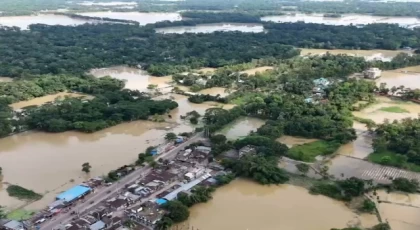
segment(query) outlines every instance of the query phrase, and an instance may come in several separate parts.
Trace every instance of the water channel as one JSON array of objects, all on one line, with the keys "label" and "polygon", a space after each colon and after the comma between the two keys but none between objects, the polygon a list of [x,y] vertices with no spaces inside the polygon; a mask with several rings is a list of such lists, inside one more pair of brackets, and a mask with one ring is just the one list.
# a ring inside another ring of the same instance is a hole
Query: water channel
[{"label": "water channel", "polygon": [[304,188],[291,185],[269,186],[264,186],[245,180],[235,180],[230,184],[216,190],[211,201],[203,204],[199,204],[192,207],[190,218],[187,224],[195,229],[206,230],[242,230],[246,229],[251,230],[271,230],[276,229],[299,230],[324,230],[334,228],[343,228],[349,225],[355,225],[360,224],[365,227],[369,227],[378,223],[374,215],[364,215],[360,216],[354,213],[341,202],[322,196],[318,196],[312,195]]}]

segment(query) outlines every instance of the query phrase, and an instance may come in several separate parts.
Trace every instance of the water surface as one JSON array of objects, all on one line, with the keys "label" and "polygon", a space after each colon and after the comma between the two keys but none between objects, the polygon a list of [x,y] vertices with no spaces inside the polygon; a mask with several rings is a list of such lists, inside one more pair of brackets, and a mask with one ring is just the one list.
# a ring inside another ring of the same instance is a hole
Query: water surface
[{"label": "water surface", "polygon": [[219,132],[227,137],[227,139],[234,140],[238,139],[239,138],[247,136],[251,131],[255,131],[265,123],[265,121],[257,118],[247,117],[242,117],[229,124],[226,126]]},{"label": "water surface", "polygon": [[40,24],[53,25],[74,26],[79,25],[87,23],[92,23],[96,21],[83,19],[71,18],[63,15],[45,14],[38,14],[40,15],[22,16],[16,16],[0,17],[0,25],[5,26],[13,27],[14,26],[18,27],[23,30],[26,30],[30,24]]},{"label": "water surface", "polygon": [[226,32],[234,31],[247,32],[259,33],[264,31],[262,24],[258,24],[236,23],[215,23],[213,24],[202,24],[194,26],[189,26],[169,27],[156,29],[156,32],[165,34],[170,33],[182,34],[185,33],[212,33],[217,31]]},{"label": "water surface", "polygon": [[161,21],[178,21],[182,19],[179,13],[153,13],[131,12],[115,12],[109,11],[107,12],[94,12],[78,13],[81,15],[93,17],[111,18],[114,19],[127,20],[136,21],[140,23],[140,25],[143,25],[151,23],[155,23]]}]

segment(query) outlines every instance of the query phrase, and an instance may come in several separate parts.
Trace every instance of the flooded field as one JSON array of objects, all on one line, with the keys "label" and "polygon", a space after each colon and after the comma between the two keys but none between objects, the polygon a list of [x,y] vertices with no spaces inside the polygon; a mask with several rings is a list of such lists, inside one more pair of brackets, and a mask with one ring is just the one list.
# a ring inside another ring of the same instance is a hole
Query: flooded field
[{"label": "flooded field", "polygon": [[38,106],[44,104],[48,102],[51,102],[58,98],[63,98],[67,96],[70,97],[83,97],[87,99],[89,99],[94,98],[91,96],[78,93],[60,92],[60,93],[49,95],[32,99],[27,101],[23,101],[11,104],[10,106],[15,110],[23,108],[28,106],[32,106],[36,105]]},{"label": "flooded field", "polygon": [[[399,120],[410,117],[413,118],[417,118],[420,111],[420,105],[415,103],[402,101],[394,100],[384,97],[377,97],[378,103],[372,105],[360,111],[353,112],[353,116],[354,115],[358,117],[370,119],[377,123],[382,123],[386,119],[391,120],[389,121],[395,120]],[[383,110],[390,107],[396,107],[406,112],[389,112]]]},{"label": "flooded field", "polygon": [[275,68],[271,66],[261,66],[263,67],[259,67],[251,69],[250,69],[243,71],[239,72],[242,74],[254,75],[258,72],[262,73],[268,70],[271,70]]},{"label": "flooded field", "polygon": [[245,117],[236,120],[232,123],[226,126],[219,132],[227,137],[227,139],[234,140],[248,135],[251,131],[255,131],[265,123],[265,121],[257,118]]},{"label": "flooded field", "polygon": [[87,23],[92,23],[95,21],[81,19],[71,18],[63,15],[45,14],[38,14],[40,15],[22,16],[0,17],[0,25],[4,26],[8,26],[10,27],[15,26],[20,28],[26,30],[30,24],[38,24],[57,25],[72,26],[79,25]]},{"label": "flooded field", "polygon": [[162,21],[178,21],[182,19],[179,13],[152,13],[130,12],[115,12],[110,11],[106,12],[93,12],[79,13],[80,15],[92,17],[99,17],[116,19],[136,21],[140,23],[140,25],[146,25],[144,24],[154,23]]},{"label": "flooded field", "polygon": [[[270,186],[264,186],[245,180],[237,180],[229,184],[216,190],[212,200],[207,203],[195,205],[191,209],[191,214],[188,224],[195,229],[206,230],[271,230],[275,229],[300,230],[324,230],[334,228],[343,228],[349,225],[356,225],[359,223],[363,226],[369,227],[377,223],[376,218],[372,215],[359,216],[351,211],[342,203],[323,196],[318,196],[310,195],[306,189],[292,185]],[[300,221],[299,218],[304,218],[304,221]]]},{"label": "flooded field", "polygon": [[300,21],[308,23],[314,23],[332,25],[348,25],[352,24],[357,26],[370,24],[377,23],[381,23],[398,24],[403,27],[412,28],[420,25],[420,19],[413,17],[390,17],[376,16],[356,14],[346,14],[339,18],[325,17],[321,14],[307,14],[298,13],[294,14],[285,15],[277,16],[266,16],[261,18],[262,21],[283,22],[298,22]]},{"label": "flooded field", "polygon": [[[393,230],[416,230],[420,229],[420,220],[418,217],[420,214],[420,194],[410,194],[400,193],[392,192],[394,193],[389,193],[379,190],[377,194],[380,198],[380,200],[390,202],[392,203],[380,203],[378,206],[379,211],[383,219],[389,222],[390,225]],[[416,207],[410,207],[406,205],[411,205]]]},{"label": "flooded field", "polygon": [[194,26],[189,26],[169,27],[156,29],[156,32],[165,34],[170,33],[182,34],[183,33],[212,33],[217,31],[226,32],[235,31],[248,32],[259,33],[264,31],[262,24],[258,24],[236,23],[215,23],[213,24],[202,24]]},{"label": "flooded field", "polygon": [[283,136],[277,139],[277,141],[286,145],[290,148],[296,145],[301,145],[306,143],[310,143],[318,140],[318,139],[298,137],[293,136],[283,135]]},{"label": "flooded field", "polygon": [[301,48],[301,56],[314,55],[325,55],[327,52],[333,55],[344,54],[351,56],[363,57],[368,61],[378,60],[387,61],[391,61],[397,54],[402,53],[406,53],[411,54],[412,52],[411,51],[395,50],[354,50],[336,49],[332,50],[324,49],[311,49]]},{"label": "flooded field", "polygon": [[96,77],[110,76],[117,79],[126,81],[126,88],[134,90],[138,90],[143,91],[147,90],[147,86],[150,84],[158,85],[158,88],[164,88],[170,86],[167,84],[173,80],[170,76],[164,77],[157,77],[151,76],[145,71],[140,69],[123,66],[118,66],[116,67],[105,68],[99,69],[94,69],[89,72]]},{"label": "flooded field", "polygon": [[337,154],[350,156],[362,159],[366,158],[369,154],[373,152],[372,141],[372,137],[367,131],[367,129],[365,125],[361,123],[355,122],[354,123],[353,127],[356,131],[357,137],[358,138],[354,141],[341,146],[337,151]]},{"label": "flooded field", "polygon": [[13,81],[13,78],[7,77],[0,77],[0,83],[3,82],[9,82]]},{"label": "flooded field", "polygon": [[420,66],[413,66],[411,67],[403,68],[394,70],[384,71],[383,70],[381,78],[377,79],[376,81],[378,85],[381,83],[386,83],[388,88],[392,88],[390,87],[394,86],[398,87],[402,85],[406,87],[406,88],[410,88],[414,89],[416,88],[420,88]]}]

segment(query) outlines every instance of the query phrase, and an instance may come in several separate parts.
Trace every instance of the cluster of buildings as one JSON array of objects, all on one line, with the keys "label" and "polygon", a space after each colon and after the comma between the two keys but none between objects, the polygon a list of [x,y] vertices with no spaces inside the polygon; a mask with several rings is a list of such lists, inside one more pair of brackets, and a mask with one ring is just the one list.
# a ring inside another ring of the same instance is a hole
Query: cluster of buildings
[{"label": "cluster of buildings", "polygon": [[[81,216],[75,213],[72,221],[67,224],[62,224],[59,230],[80,230],[84,229],[97,230],[106,230],[110,229],[121,230],[127,229],[123,225],[128,221],[137,225],[132,229],[153,229],[154,225],[165,215],[165,211],[161,206],[170,201],[175,200],[180,192],[184,192],[189,193],[196,185],[208,185],[215,184],[216,181],[213,176],[223,172],[223,167],[208,167],[208,160],[211,149],[208,145],[201,145],[181,150],[172,160],[159,162],[158,166],[149,173],[130,184],[126,184],[115,196],[98,204],[96,208]],[[91,191],[83,188],[77,187],[57,196],[58,200],[73,200]]]},{"label": "cluster of buildings", "polygon": [[363,72],[363,76],[366,78],[371,79],[376,79],[380,77],[381,77],[382,71],[378,68],[370,68],[368,69]]},{"label": "cluster of buildings", "polygon": [[329,87],[332,83],[331,81],[325,78],[320,78],[313,80],[314,87],[313,87],[311,96],[307,98],[305,98],[305,102],[307,103],[311,103],[316,104],[324,98],[325,94],[325,89]]}]

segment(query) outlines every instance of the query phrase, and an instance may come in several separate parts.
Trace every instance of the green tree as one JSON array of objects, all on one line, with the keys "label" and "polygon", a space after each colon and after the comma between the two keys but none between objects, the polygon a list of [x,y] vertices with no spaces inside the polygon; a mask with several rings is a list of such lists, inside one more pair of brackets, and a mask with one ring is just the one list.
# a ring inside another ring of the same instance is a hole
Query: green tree
[{"label": "green tree", "polygon": [[226,142],[227,140],[226,136],[221,134],[216,134],[218,135],[212,135],[210,138],[211,142],[214,144],[221,144]]},{"label": "green tree", "polygon": [[405,192],[411,193],[415,193],[420,187],[419,188],[419,183],[418,181],[414,179],[410,180],[405,178],[395,178],[392,182],[391,186],[393,189]]},{"label": "green tree", "polygon": [[2,219],[6,218],[6,212],[5,212],[3,207],[1,205],[0,207],[0,219]]},{"label": "green tree", "polygon": [[164,208],[168,211],[167,216],[169,218],[175,223],[183,222],[184,221],[188,219],[189,215],[189,211],[187,206],[178,201],[168,201],[164,206]]},{"label": "green tree", "polygon": [[171,132],[169,134],[168,132],[165,136],[165,140],[168,141],[172,141],[176,140],[177,136],[175,133]]},{"label": "green tree", "polygon": [[296,167],[299,171],[300,172],[305,175],[309,170],[310,169],[309,165],[302,163],[300,163],[296,165]]},{"label": "green tree", "polygon": [[156,223],[156,225],[155,229],[160,230],[166,230],[170,229],[170,228],[173,224],[173,222],[171,218],[164,216],[163,218]]},{"label": "green tree", "polygon": [[86,173],[89,173],[92,167],[88,162],[84,163],[82,165],[82,171]]},{"label": "green tree", "polygon": [[359,210],[363,212],[372,213],[375,211],[376,207],[375,203],[372,201],[368,199],[365,199],[362,204],[362,205]]}]

